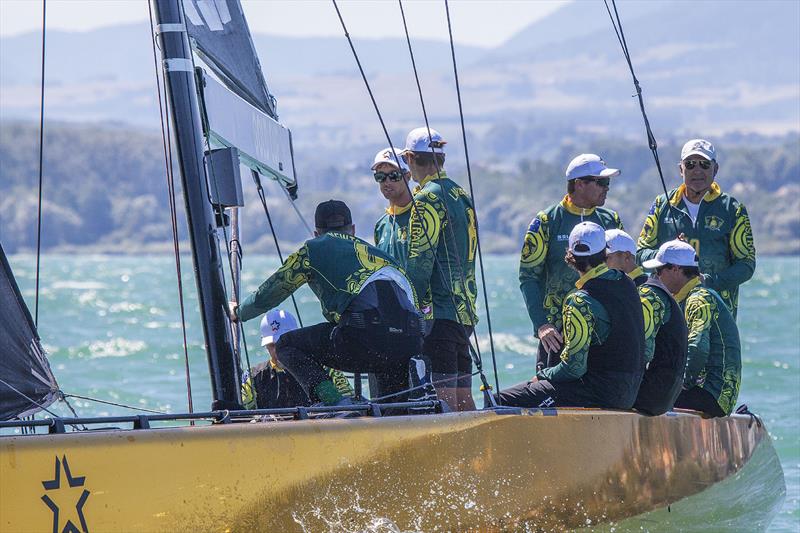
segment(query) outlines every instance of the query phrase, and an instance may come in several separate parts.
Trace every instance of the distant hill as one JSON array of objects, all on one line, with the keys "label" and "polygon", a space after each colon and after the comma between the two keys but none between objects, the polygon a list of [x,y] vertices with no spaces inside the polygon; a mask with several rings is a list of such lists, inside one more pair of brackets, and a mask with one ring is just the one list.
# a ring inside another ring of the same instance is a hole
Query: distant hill
[{"label": "distant hill", "polygon": [[[800,130],[800,2],[792,0],[617,1],[631,51],[657,136],[720,135],[737,131],[777,134]],[[602,1],[574,1],[522,30],[501,46],[490,49],[457,46],[465,112],[471,129],[482,134],[495,125],[508,122],[521,130],[531,125],[555,131],[581,129],[616,136],[640,136],[642,129],[629,74]],[[158,123],[150,32],[147,23],[75,33],[49,32],[47,115],[58,120],[124,122],[155,131]],[[296,38],[254,35],[270,89],[275,93],[283,122],[296,130],[295,142],[336,154],[345,140],[379,138],[382,134],[344,38]],[[362,39],[352,36],[388,124],[400,132],[421,123],[421,112],[405,43],[400,39]],[[0,115],[6,119],[33,119],[38,115],[39,34],[29,34],[0,39]],[[457,131],[457,108],[448,44],[443,41],[414,40],[429,115],[440,130]]]},{"label": "distant hill", "polygon": [[[167,251],[171,246],[171,233],[161,141],[158,136],[118,127],[88,125],[50,124],[46,130],[43,198],[43,245],[45,250],[118,252]],[[747,205],[752,219],[757,248],[760,253],[800,253],[800,137],[794,135],[778,138],[749,136],[745,139],[720,139],[717,143],[722,168],[718,177],[721,186]],[[560,199],[565,191],[564,164],[580,150],[581,142],[560,144],[553,156],[559,164],[529,157],[511,165],[475,157],[472,168],[483,247],[487,252],[518,253],[524,230],[537,211]],[[35,249],[37,205],[38,123],[0,122],[0,241],[7,252]],[[353,208],[358,235],[370,241],[374,222],[386,206],[369,172],[372,151],[353,161],[332,161],[310,150],[297,155],[300,189],[299,209],[309,220],[317,203],[330,198],[344,198]],[[629,232],[637,235],[647,210],[661,187],[647,147],[618,138],[596,136],[592,143],[609,163],[624,170],[613,182],[607,206],[618,210]],[[246,205],[243,214],[242,242],[246,251],[272,253],[275,248],[251,180],[243,181]],[[307,238],[305,230],[280,190],[266,179],[267,201],[280,238],[287,249]],[[678,185],[674,165],[681,145],[666,141],[661,150],[668,186]],[[465,167],[456,157],[447,166],[450,175],[466,187]],[[488,137],[476,137],[476,146],[492,142]],[[183,216],[179,216],[181,237],[185,235]],[[177,198],[177,208],[182,211],[183,199]]]}]

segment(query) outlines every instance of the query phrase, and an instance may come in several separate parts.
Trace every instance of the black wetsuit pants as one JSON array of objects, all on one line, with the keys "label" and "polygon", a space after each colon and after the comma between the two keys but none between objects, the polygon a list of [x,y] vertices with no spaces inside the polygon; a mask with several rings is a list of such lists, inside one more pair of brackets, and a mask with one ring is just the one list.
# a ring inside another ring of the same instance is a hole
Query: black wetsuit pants
[{"label": "black wetsuit pants", "polygon": [[[284,333],[276,344],[278,360],[295,378],[310,397],[317,386],[330,378],[323,365],[347,372],[374,373],[381,394],[388,394],[404,390],[408,387],[408,363],[410,358],[421,353],[422,336],[401,335],[390,341],[383,334],[385,327],[374,333],[370,324],[362,328],[336,325],[332,323],[322,323]],[[386,401],[400,401],[405,399],[401,396]]]},{"label": "black wetsuit pants", "polygon": [[681,391],[674,405],[675,408],[689,409],[702,412],[714,417],[724,417],[726,414],[719,405],[716,399],[713,395],[702,388],[697,386],[689,389]]}]

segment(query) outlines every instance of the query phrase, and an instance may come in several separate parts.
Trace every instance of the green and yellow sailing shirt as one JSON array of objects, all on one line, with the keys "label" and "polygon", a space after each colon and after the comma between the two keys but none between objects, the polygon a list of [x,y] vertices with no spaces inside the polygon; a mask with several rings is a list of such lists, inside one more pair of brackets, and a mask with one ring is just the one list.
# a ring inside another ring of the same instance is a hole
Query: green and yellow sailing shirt
[{"label": "green and yellow sailing shirt", "polygon": [[562,305],[565,297],[573,288],[574,283],[578,280],[578,274],[564,262],[567,249],[569,235],[574,226],[583,221],[595,222],[605,229],[624,229],[616,211],[599,207],[586,209],[575,206],[567,194],[562,201],[537,214],[530,224],[526,233],[521,253],[519,272],[520,286],[534,330],[534,335],[538,337],[538,330],[543,324],[551,323],[560,331],[562,327]]},{"label": "green and yellow sailing shirt", "polygon": [[721,409],[728,415],[733,411],[738,396],[741,379],[741,358],[739,332],[734,318],[727,305],[717,292],[702,285],[700,277],[694,277],[674,296],[684,311],[688,332],[688,355],[684,381],[684,390],[699,386],[714,396]]},{"label": "green and yellow sailing shirt", "polygon": [[[249,371],[245,371],[242,380],[241,394],[242,404],[245,409],[251,409],[281,407],[291,407],[310,404],[306,397],[301,387],[289,373],[269,359],[265,362],[258,364]],[[324,367],[339,393],[345,396],[352,396],[354,392],[350,382],[341,371]],[[275,390],[260,390],[254,383],[254,379],[264,383],[274,383]],[[259,373],[268,372],[276,379],[272,380],[259,379]],[[265,399],[258,396],[262,394],[271,394],[273,398]],[[283,381],[285,391],[281,391],[280,381]],[[293,387],[287,387],[289,381],[293,381]],[[285,405],[274,405],[281,402]]]},{"label": "green and yellow sailing shirt", "polygon": [[647,285],[643,284],[638,286],[638,292],[642,305],[644,321],[645,347],[645,361],[648,365],[652,360],[655,352],[655,345],[656,337],[661,327],[669,321],[671,317],[671,310],[670,297],[664,289],[651,285]]},{"label": "green and yellow sailing shirt", "polygon": [[385,209],[385,213],[376,223],[374,231],[374,241],[376,247],[392,256],[404,269],[407,265],[409,224],[411,212],[411,202],[403,207],[391,206]]},{"label": "green and yellow sailing shirt", "polygon": [[722,192],[718,184],[714,182],[700,204],[696,219],[692,220],[685,202],[685,183],[669,192],[669,205],[663,194],[657,197],[651,207],[638,240],[637,260],[641,263],[654,257],[660,245],[683,233],[698,255],[700,271],[704,274],[706,286],[718,292],[736,319],[739,285],[749,280],[754,273],[756,262],[756,253],[749,216],[744,206],[734,198]]},{"label": "green and yellow sailing shirt", "polygon": [[410,212],[407,271],[410,280],[423,303],[422,309],[427,318],[452,320],[467,325],[475,325],[478,320],[476,306],[477,287],[475,277],[475,257],[477,245],[477,225],[472,201],[466,192],[442,171],[437,175],[428,175],[414,191],[413,206]]},{"label": "green and yellow sailing shirt", "polygon": [[391,256],[360,239],[343,233],[329,232],[306,242],[299,250],[288,257],[283,265],[240,304],[236,313],[242,321],[250,320],[279,305],[306,282],[320,301],[323,315],[329,322],[338,323],[342,314],[368,281],[381,271],[403,288],[417,304],[412,288],[401,268]]},{"label": "green and yellow sailing shirt", "polygon": [[575,381],[584,376],[588,369],[588,355],[591,346],[605,343],[611,329],[611,322],[609,314],[600,302],[593,298],[582,288],[587,281],[596,278],[614,280],[621,279],[625,274],[618,270],[610,269],[603,263],[582,275],[574,284],[577,289],[566,296],[563,303],[564,345],[561,354],[561,361],[555,366],[542,369],[537,374],[538,378],[554,382]]}]

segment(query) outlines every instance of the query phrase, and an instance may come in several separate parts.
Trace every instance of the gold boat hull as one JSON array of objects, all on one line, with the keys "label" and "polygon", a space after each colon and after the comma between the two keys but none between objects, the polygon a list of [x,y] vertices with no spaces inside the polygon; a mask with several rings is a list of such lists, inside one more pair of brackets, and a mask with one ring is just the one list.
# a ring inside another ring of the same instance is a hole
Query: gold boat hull
[{"label": "gold boat hull", "polygon": [[[686,412],[657,417],[603,410],[561,409],[544,414],[535,410],[503,415],[490,411],[406,417],[339,419],[129,430],[109,430],[51,435],[0,437],[0,530],[5,531],[69,531],[70,522],[76,531],[362,531],[370,527],[404,531],[557,531],[599,527],[662,530],[686,530],[711,527],[718,506],[720,520],[736,530],[736,519],[749,531],[765,529],[786,495],[783,474],[766,429],[747,415],[708,420]],[[736,499],[733,518],[725,500],[743,491],[759,491],[751,506]],[[693,519],[694,499],[710,496],[710,502]],[[724,492],[715,498],[713,491],[721,487]]]}]

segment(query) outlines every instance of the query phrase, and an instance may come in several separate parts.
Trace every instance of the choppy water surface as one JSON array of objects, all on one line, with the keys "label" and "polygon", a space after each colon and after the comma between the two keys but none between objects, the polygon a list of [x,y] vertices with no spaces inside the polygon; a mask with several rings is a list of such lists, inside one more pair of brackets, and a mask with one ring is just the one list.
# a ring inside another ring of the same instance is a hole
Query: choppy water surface
[{"label": "choppy water surface", "polygon": [[[181,325],[174,262],[170,257],[43,256],[39,309],[39,329],[59,384],[65,392],[163,411],[182,412],[188,410]],[[755,277],[742,288],[738,321],[743,344],[743,382],[739,400],[764,418],[782,462],[788,491],[784,507],[769,529],[775,532],[797,532],[800,527],[800,327],[800,258],[762,258]],[[486,258],[487,279],[497,361],[501,386],[511,385],[532,376],[536,349],[532,329],[517,285],[517,257],[501,256]],[[207,409],[210,405],[209,379],[189,258],[183,258],[190,368],[195,409]],[[33,314],[35,258],[28,256],[14,256],[9,259]],[[243,280],[246,290],[253,290],[277,265],[276,258],[246,257]],[[311,324],[322,320],[317,300],[305,287],[299,294],[298,302],[304,323]],[[72,402],[82,415],[126,414],[131,411],[74,398]],[[251,364],[264,359],[259,349],[257,320],[245,324]],[[484,318],[479,329],[488,379],[493,380]]]}]

